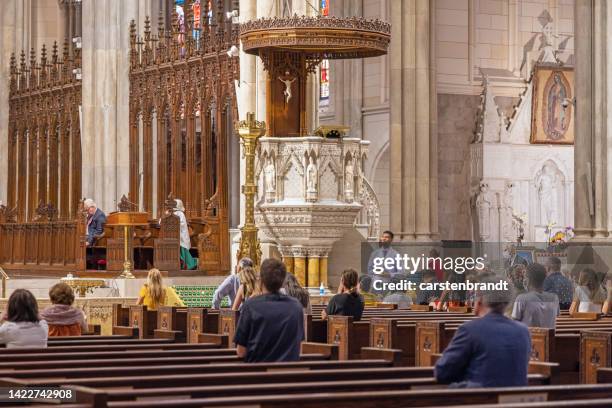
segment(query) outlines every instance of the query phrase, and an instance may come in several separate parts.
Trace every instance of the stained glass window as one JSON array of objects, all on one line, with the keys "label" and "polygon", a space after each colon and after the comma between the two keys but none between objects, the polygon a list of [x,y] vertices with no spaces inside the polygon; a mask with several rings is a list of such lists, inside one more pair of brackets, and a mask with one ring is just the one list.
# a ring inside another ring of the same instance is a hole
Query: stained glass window
[{"label": "stained glass window", "polygon": [[[320,99],[319,103],[323,106],[327,105],[329,101],[330,91],[330,82],[329,84],[330,77],[329,60],[326,59],[321,62],[320,69]],[[329,4],[330,0],[320,0],[320,14],[323,16],[329,16]]]}]

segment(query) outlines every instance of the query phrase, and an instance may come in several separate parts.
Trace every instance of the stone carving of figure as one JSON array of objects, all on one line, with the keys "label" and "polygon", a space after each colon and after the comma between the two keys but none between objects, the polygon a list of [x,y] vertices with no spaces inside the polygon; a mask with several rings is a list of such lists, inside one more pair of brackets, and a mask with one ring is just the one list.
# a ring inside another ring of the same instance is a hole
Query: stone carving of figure
[{"label": "stone carving of figure", "polygon": [[540,216],[539,220],[541,224],[558,223],[557,201],[557,187],[558,181],[554,166],[550,163],[545,163],[543,167],[536,176],[535,185],[538,192],[540,207]]},{"label": "stone carving of figure", "polygon": [[317,185],[317,181],[318,173],[317,168],[314,162],[314,159],[310,159],[306,171],[306,175],[307,193],[316,193]]},{"label": "stone carving of figure", "polygon": [[354,190],[354,167],[352,161],[349,161],[346,166],[345,171],[345,192],[348,193],[352,193]]},{"label": "stone carving of figure", "polygon": [[285,85],[285,88],[283,92],[285,99],[285,103],[287,106],[289,102],[292,97],[292,92],[291,87],[293,82],[295,82],[296,78],[294,77],[291,79],[289,76],[289,72],[285,72],[285,78],[284,80],[282,76],[277,78]]},{"label": "stone carving of figure", "polygon": [[491,212],[492,204],[490,194],[488,188],[488,184],[484,183],[481,183],[475,198],[474,204],[477,215],[479,240],[486,241],[490,237]]},{"label": "stone carving of figure", "polygon": [[264,177],[266,192],[274,192],[276,189],[276,177],[274,164],[272,160],[273,159],[269,159],[267,164],[264,169]]},{"label": "stone carving of figure", "polygon": [[514,235],[513,222],[513,190],[514,184],[508,180],[505,185],[504,190],[502,201],[502,206],[501,211],[502,217],[502,238],[507,241],[511,242],[515,239]]},{"label": "stone carving of figure", "polygon": [[542,52],[540,57],[540,61],[546,63],[558,63],[558,60],[555,54],[554,43],[554,38],[556,37],[553,32],[553,26],[552,22],[550,22],[543,27],[542,28],[541,38],[542,40]]}]

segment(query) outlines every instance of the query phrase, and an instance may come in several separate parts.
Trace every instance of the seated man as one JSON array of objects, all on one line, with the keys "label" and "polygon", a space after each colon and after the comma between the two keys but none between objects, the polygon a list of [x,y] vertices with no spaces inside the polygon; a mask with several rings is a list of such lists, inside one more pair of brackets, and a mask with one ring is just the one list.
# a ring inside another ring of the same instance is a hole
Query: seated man
[{"label": "seated man", "polygon": [[444,384],[456,383],[457,387],[487,387],[526,386],[531,346],[530,335],[527,327],[504,316],[504,311],[512,299],[511,291],[479,291],[476,295],[476,309],[481,317],[463,324],[458,329],[451,342],[435,365],[435,376],[438,382]]},{"label": "seated man", "polygon": [[546,270],[544,266],[537,263],[528,265],[526,273],[528,292],[519,295],[515,300],[512,313],[512,318],[521,322],[530,327],[555,328],[556,318],[559,313],[559,299],[556,294],[544,291],[543,288],[546,277]]},{"label": "seated man", "polygon": [[95,202],[91,199],[86,199],[84,202],[84,206],[88,214],[87,221],[87,240],[86,244],[88,247],[94,245],[96,237],[100,235],[104,232],[104,226],[106,223],[106,216],[104,212],[98,208]]},{"label": "seated man", "polygon": [[300,348],[301,342],[304,338],[304,319],[302,306],[295,298],[280,294],[279,291],[283,285],[287,272],[284,264],[276,259],[267,259],[260,266],[260,278],[262,295],[249,298],[242,306],[234,340],[237,347],[237,355],[247,362],[263,362],[296,361],[300,359]]}]

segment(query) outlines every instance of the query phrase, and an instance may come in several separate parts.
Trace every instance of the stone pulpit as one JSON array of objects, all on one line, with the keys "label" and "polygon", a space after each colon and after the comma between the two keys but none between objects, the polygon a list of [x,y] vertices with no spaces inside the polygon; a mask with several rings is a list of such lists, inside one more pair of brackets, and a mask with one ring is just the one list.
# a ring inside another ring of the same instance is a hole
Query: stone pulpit
[{"label": "stone pulpit", "polygon": [[354,138],[327,138],[319,136],[300,137],[265,137],[260,139],[257,169],[259,198],[256,209],[256,223],[264,235],[277,244],[289,271],[294,273],[300,282],[309,287],[319,287],[322,282],[327,287],[327,258],[333,243],[342,238],[348,229],[353,228],[358,214],[362,208],[359,198],[363,196],[361,190],[368,187],[362,169],[369,142]]}]

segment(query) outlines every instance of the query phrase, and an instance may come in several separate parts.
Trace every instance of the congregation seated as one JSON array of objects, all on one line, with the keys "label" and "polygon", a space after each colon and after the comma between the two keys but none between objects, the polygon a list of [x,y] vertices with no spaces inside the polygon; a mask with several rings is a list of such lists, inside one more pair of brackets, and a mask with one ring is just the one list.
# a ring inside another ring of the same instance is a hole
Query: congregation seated
[{"label": "congregation seated", "polygon": [[261,295],[253,296],[245,301],[242,306],[234,340],[237,347],[237,355],[247,362],[265,362],[298,361],[300,357],[300,345],[304,337],[304,318],[302,305],[293,297],[284,295],[279,292],[286,278],[286,268],[283,263],[275,259],[266,259],[261,265],[260,271],[261,283]]},{"label": "congregation seated", "polygon": [[331,298],[326,309],[322,311],[322,317],[325,321],[329,315],[334,315],[351,316],[355,322],[361,320],[365,304],[364,300],[358,289],[358,273],[353,269],[348,269],[342,272],[338,293]]},{"label": "congregation seated", "polygon": [[376,305],[379,301],[379,297],[376,294],[371,292],[372,291],[373,281],[371,276],[365,275],[361,275],[359,278],[358,290],[364,300],[365,305],[372,306]]},{"label": "congregation seated", "polygon": [[87,331],[87,325],[84,313],[79,309],[72,306],[75,297],[72,288],[63,281],[52,286],[49,292],[49,297],[53,306],[48,307],[41,312],[41,318],[47,322],[49,330],[49,337],[64,336],[80,336],[83,332]]},{"label": "congregation seated", "polygon": [[[383,299],[383,303],[388,304],[396,304],[398,309],[408,309],[412,304],[412,298],[404,291],[396,289],[392,290],[388,290]],[[401,284],[402,280],[407,280],[407,276],[401,275],[396,275],[391,278],[391,283],[397,285]]]},{"label": "congregation seated", "polygon": [[521,322],[530,327],[555,328],[556,319],[560,312],[559,305],[559,300],[556,294],[544,291],[543,288],[546,275],[546,271],[543,265],[537,263],[528,265],[526,273],[526,278],[527,282],[525,286],[528,288],[528,292],[520,294],[515,300],[512,312],[512,318]]},{"label": "congregation seated", "polygon": [[575,312],[589,312],[602,313],[602,307],[607,298],[612,297],[612,293],[606,293],[605,289],[602,288],[601,281],[596,272],[590,268],[586,268],[581,271],[577,285],[574,292],[574,301],[570,309],[570,313]]},{"label": "congregation seated", "polygon": [[[425,305],[434,304],[439,301],[441,293],[440,289],[421,289],[420,286],[417,290],[416,299],[416,304],[421,305]],[[423,283],[432,284],[432,287],[436,287],[435,284],[439,283],[437,278],[436,271],[432,269],[426,269],[422,275]]]},{"label": "congregation seated", "polygon": [[47,322],[40,317],[36,299],[30,291],[23,289],[17,289],[11,295],[8,300],[6,312],[2,316],[3,323],[0,326],[0,344],[5,344],[7,348],[47,348],[48,328]]},{"label": "congregation seated", "polygon": [[148,272],[147,281],[140,290],[137,305],[142,305],[146,306],[148,310],[156,310],[161,306],[170,306],[185,307],[184,303],[173,288],[164,286],[163,283],[161,273],[158,269],[154,268]]},{"label": "congregation seated", "polygon": [[253,262],[250,258],[243,258],[239,264],[240,267],[237,274],[240,282],[234,301],[232,305],[232,310],[240,310],[242,303],[251,297],[260,294],[260,289],[259,278],[255,270]]},{"label": "congregation seated", "polygon": [[212,309],[219,309],[224,298],[229,297],[229,305],[233,306],[237,294],[240,287],[240,273],[243,268],[253,266],[253,261],[249,258],[245,257],[240,260],[236,266],[234,273],[226,277],[222,283],[218,286],[214,292],[212,302]]},{"label": "congregation seated", "polygon": [[509,290],[500,291],[481,291],[476,294],[475,305],[476,313],[482,317],[462,324],[458,329],[442,356],[436,363],[434,372],[438,382],[444,384],[451,384],[455,387],[491,387],[526,386],[531,347],[530,333],[527,327],[504,316],[504,312],[513,297]]},{"label": "congregation seated", "polygon": [[281,293],[289,296],[294,298],[299,301],[303,308],[305,314],[312,314],[312,308],[310,300],[310,296],[307,290],[303,288],[293,274],[289,273],[288,272],[283,286],[281,289]]}]

